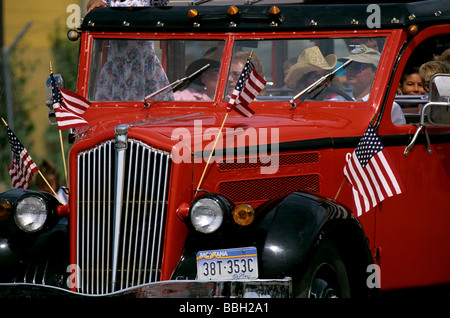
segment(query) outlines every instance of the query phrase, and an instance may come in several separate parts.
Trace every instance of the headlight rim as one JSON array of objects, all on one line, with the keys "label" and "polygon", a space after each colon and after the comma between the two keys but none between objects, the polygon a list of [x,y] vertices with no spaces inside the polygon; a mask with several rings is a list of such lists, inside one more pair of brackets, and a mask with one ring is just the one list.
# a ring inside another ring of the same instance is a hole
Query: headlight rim
[{"label": "headlight rim", "polygon": [[[33,234],[31,233],[36,233],[42,231],[46,226],[48,222],[50,215],[50,209],[49,204],[44,196],[34,193],[27,193],[25,194],[19,198],[17,200],[14,204],[14,212],[13,210],[14,215],[13,217],[15,223],[19,229],[26,233]],[[19,221],[19,219],[18,214],[21,212],[18,212],[19,207],[20,203],[27,199],[28,198],[36,198],[41,201],[44,205],[45,209],[45,218],[41,225],[37,228],[31,230]]]},{"label": "headlight rim", "polygon": [[[195,231],[199,233],[208,235],[216,233],[222,229],[229,220],[234,206],[229,199],[219,194],[211,193],[206,193],[194,199],[191,204],[189,210],[189,220],[190,224]],[[194,224],[193,217],[193,209],[199,201],[205,199],[209,199],[215,201],[218,205],[222,214],[222,219],[219,225],[214,229],[210,231],[202,231],[202,229]]]}]

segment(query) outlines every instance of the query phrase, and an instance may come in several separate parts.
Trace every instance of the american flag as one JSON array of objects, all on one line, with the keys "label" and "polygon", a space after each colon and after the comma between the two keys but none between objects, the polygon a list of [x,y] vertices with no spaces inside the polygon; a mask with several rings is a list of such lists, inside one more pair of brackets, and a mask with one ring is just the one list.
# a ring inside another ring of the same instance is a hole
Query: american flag
[{"label": "american flag", "polygon": [[90,105],[90,102],[78,95],[63,88],[59,87],[52,74],[51,73],[52,96],[53,108],[55,112],[56,117],[59,129],[62,130],[88,125],[88,122],[81,117]]},{"label": "american flag", "polygon": [[234,110],[244,117],[251,117],[255,112],[248,106],[258,94],[265,88],[266,82],[262,76],[260,76],[254,68],[254,66],[250,59],[247,59],[238,81],[232,94],[229,102],[227,106],[227,112]]},{"label": "american flag", "polygon": [[369,126],[357,146],[351,157],[344,168],[344,175],[352,187],[353,194],[358,216],[374,207],[383,200],[394,195],[401,194],[404,190],[402,183],[396,170],[392,168],[391,161],[384,151],[384,146],[380,138],[371,124]]},{"label": "american flag", "polygon": [[8,126],[7,128],[8,138],[10,143],[12,154],[12,163],[9,168],[9,172],[11,179],[13,187],[20,189],[29,189],[29,185],[33,175],[39,170],[36,165],[27,151],[24,147],[20,142],[12,130]]}]

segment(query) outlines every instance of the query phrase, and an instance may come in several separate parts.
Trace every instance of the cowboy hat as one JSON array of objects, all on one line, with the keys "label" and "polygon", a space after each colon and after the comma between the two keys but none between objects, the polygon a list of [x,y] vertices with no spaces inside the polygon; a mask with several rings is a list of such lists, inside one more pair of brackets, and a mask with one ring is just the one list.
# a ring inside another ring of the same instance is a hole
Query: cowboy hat
[{"label": "cowboy hat", "polygon": [[289,70],[285,78],[285,83],[289,88],[294,88],[298,82],[298,80],[306,74],[313,71],[324,70],[331,70],[335,67],[337,63],[337,59],[336,55],[332,54],[328,55],[324,58],[318,46],[314,46],[304,50],[299,56],[296,64],[293,65]]}]

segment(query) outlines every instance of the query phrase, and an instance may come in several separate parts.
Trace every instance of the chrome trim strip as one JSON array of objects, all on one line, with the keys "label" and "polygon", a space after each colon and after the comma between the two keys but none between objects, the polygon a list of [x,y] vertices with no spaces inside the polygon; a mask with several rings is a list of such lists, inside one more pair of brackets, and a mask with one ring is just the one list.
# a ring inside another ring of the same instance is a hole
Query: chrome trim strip
[{"label": "chrome trim strip", "polygon": [[174,280],[148,283],[134,286],[122,290],[101,295],[92,295],[84,293],[79,293],[58,287],[46,285],[23,283],[0,283],[0,297],[5,298],[15,298],[18,294],[22,298],[26,295],[30,298],[42,298],[54,296],[60,297],[63,296],[77,298],[95,298],[113,296],[121,296],[141,298],[206,298],[210,299],[216,297],[227,298],[240,298],[247,297],[256,298],[261,297],[284,298],[293,297],[292,279],[289,276],[284,278],[275,279],[240,280],[232,281],[210,281],[188,280]]},{"label": "chrome trim strip", "polygon": [[113,244],[112,265],[112,291],[116,291],[116,279],[118,263],[119,236],[120,232],[122,207],[123,201],[123,192],[125,175],[124,172],[126,156],[127,142],[126,140],[129,127],[128,125],[120,125],[115,128],[116,136],[115,142],[116,158],[115,170],[116,174],[114,185],[115,185],[114,198],[115,205],[114,206]]},{"label": "chrome trim strip", "polygon": [[[160,180],[159,186],[160,185],[164,182],[163,187],[162,200],[157,203],[161,202],[161,209],[158,209],[158,211],[164,211],[165,209],[165,201],[167,190],[166,192],[168,179],[169,161],[169,157],[167,156],[165,157],[162,152],[160,153],[161,157],[160,166],[162,167],[164,158],[166,160],[164,168],[165,175],[164,176],[164,180]],[[164,216],[166,216],[162,213],[160,214],[161,218],[159,226],[159,233],[158,242],[162,242],[162,236],[164,225],[165,220]],[[156,264],[155,268],[160,268],[160,266],[161,244],[159,244],[157,248],[158,248]],[[159,279],[158,274],[159,273],[155,273],[155,281]],[[161,170],[160,168],[160,179],[161,177]],[[157,194],[160,195],[160,192]]]}]

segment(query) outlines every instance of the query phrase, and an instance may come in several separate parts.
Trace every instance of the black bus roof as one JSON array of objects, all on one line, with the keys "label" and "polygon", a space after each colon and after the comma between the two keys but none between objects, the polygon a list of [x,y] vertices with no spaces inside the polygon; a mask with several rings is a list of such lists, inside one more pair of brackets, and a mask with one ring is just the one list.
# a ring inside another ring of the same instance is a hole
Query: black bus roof
[{"label": "black bus roof", "polygon": [[[261,1],[243,0],[241,1],[211,1],[198,5],[201,1],[187,3],[171,2],[169,6],[161,7],[131,8],[98,8],[87,14],[80,27],[81,30],[99,31],[104,30],[125,32],[140,31],[169,32],[179,31],[192,32],[243,32],[266,31],[273,32],[277,31],[339,29],[399,28],[414,24],[420,25],[450,23],[450,0],[432,0],[403,3],[385,3],[371,4],[367,3],[349,4],[294,4],[290,1],[271,1],[275,4],[266,4],[269,1]],[[236,14],[232,15],[229,10],[233,3],[238,10]],[[257,4],[244,4],[253,2]]]}]

